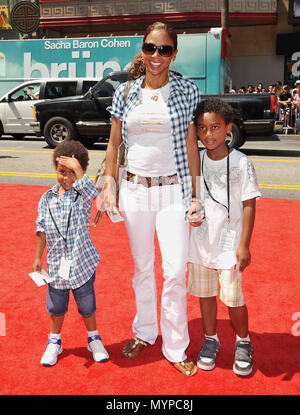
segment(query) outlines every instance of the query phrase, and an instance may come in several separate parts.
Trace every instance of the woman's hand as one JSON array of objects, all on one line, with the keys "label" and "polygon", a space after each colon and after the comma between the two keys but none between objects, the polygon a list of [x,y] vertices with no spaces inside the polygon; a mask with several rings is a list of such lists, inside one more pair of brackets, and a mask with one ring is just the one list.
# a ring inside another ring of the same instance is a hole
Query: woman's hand
[{"label": "woman's hand", "polygon": [[103,196],[103,207],[105,211],[110,211],[111,213],[116,206],[116,187],[113,177],[112,179],[114,183],[109,184],[105,186],[104,185]]},{"label": "woman's hand", "polygon": [[[108,182],[104,185],[104,187],[100,194],[98,195],[99,201],[96,201],[96,206],[97,204],[98,211],[93,221],[92,225],[95,227],[99,224],[102,218],[103,214],[108,212],[106,211],[108,211],[112,213],[116,205],[116,186],[112,183],[110,186]],[[114,181],[113,177],[110,179]]]},{"label": "woman's hand", "polygon": [[116,174],[115,173],[118,167],[117,163],[118,155],[118,149],[121,143],[122,139],[122,121],[113,116],[110,132],[110,136],[108,145],[106,151],[105,174],[105,183],[104,187],[99,196],[101,200],[98,207],[98,212],[94,220],[93,225],[96,226],[100,221],[105,211],[113,212],[113,210],[116,205],[116,186],[114,178]]}]

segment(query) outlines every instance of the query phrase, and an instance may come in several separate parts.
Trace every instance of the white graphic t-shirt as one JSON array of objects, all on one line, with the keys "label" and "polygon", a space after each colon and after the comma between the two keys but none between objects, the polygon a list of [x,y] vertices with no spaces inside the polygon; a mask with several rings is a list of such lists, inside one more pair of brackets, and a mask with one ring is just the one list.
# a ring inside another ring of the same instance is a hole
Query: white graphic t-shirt
[{"label": "white graphic t-shirt", "polygon": [[[191,232],[189,250],[189,262],[200,264],[208,268],[221,269],[229,269],[236,264],[236,252],[241,238],[243,207],[242,202],[254,198],[259,198],[261,194],[258,188],[257,179],[253,164],[247,156],[236,150],[232,150],[229,156],[229,181],[230,219],[228,222],[227,166],[227,157],[221,160],[211,160],[208,156],[206,150],[200,152],[201,162],[201,167],[203,165],[203,176],[201,173],[200,186],[200,190],[201,198],[204,203],[205,213],[205,221],[198,227],[192,227]],[[206,189],[205,182],[207,186],[208,190]]]}]

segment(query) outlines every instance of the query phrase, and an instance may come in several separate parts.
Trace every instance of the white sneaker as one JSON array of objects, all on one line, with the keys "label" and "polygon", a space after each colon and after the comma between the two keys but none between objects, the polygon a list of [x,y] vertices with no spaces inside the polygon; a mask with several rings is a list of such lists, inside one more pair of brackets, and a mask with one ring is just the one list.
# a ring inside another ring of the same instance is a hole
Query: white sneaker
[{"label": "white sneaker", "polygon": [[57,362],[58,355],[62,354],[63,349],[61,345],[61,339],[53,338],[54,337],[49,337],[48,341],[48,345],[45,352],[42,357],[40,363],[44,366],[52,366],[56,364]]},{"label": "white sneaker", "polygon": [[101,339],[99,335],[93,335],[95,336],[88,337],[88,344],[87,348],[93,355],[93,359],[97,362],[104,362],[108,360],[109,359],[109,355],[103,345],[101,341]]}]

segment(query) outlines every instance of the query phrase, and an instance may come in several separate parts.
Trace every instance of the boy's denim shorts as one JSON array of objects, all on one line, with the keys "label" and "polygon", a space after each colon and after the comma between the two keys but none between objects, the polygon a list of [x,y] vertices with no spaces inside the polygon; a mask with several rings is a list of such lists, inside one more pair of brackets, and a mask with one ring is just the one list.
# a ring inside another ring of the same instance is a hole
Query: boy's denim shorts
[{"label": "boy's denim shorts", "polygon": [[[95,272],[92,277],[82,286],[73,290],[71,290],[77,305],[78,311],[83,317],[89,317],[95,313],[96,309],[95,290],[94,291]],[[47,296],[47,309],[48,313],[54,316],[60,316],[66,314],[68,310],[69,299],[69,295],[70,289],[57,289],[52,287],[48,283]]]}]

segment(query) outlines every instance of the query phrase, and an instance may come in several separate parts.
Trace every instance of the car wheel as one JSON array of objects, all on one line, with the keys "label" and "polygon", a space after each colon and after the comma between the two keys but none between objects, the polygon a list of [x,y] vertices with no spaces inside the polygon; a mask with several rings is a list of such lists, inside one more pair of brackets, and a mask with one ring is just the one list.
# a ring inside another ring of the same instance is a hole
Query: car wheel
[{"label": "car wheel", "polygon": [[55,147],[59,144],[63,142],[68,141],[75,139],[75,128],[73,124],[67,119],[62,117],[53,117],[45,123],[44,132],[44,136],[46,141],[50,147]]},{"label": "car wheel", "polygon": [[242,136],[240,128],[234,123],[232,125],[232,137],[228,144],[230,148],[238,148],[242,146],[245,143],[246,139],[246,138]]}]

